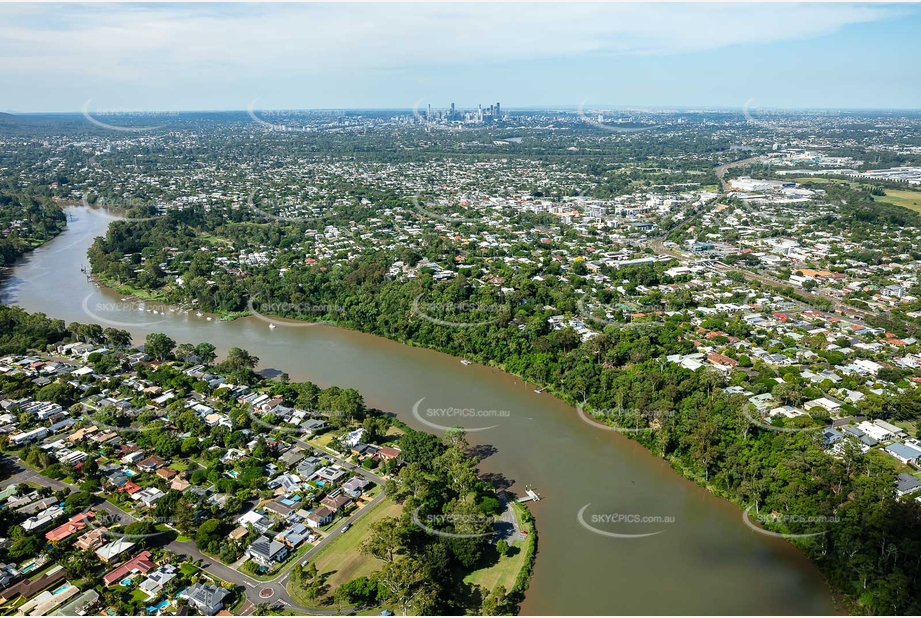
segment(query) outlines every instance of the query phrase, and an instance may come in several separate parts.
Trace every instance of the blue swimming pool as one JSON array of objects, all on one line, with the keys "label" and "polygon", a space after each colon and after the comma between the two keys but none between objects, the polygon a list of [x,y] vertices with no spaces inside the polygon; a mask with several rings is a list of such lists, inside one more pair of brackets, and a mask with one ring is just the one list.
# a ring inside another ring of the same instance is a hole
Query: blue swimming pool
[{"label": "blue swimming pool", "polygon": [[148,613],[155,613],[165,607],[169,604],[169,600],[163,600],[155,605],[151,606],[147,606],[146,609]]},{"label": "blue swimming pool", "polygon": [[52,595],[57,595],[59,594],[70,587],[70,584],[68,583],[52,591]]},{"label": "blue swimming pool", "polygon": [[132,584],[133,580],[130,578],[126,578],[122,580],[121,579],[120,585],[125,586],[129,586]]}]

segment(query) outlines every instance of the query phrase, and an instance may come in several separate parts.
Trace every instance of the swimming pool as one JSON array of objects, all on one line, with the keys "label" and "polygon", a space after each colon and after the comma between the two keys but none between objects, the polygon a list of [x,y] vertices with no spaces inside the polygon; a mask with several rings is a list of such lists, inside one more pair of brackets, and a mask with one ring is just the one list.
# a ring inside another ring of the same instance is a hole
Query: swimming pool
[{"label": "swimming pool", "polygon": [[35,569],[38,565],[34,562],[33,562],[20,569],[20,573],[24,574],[28,573]]},{"label": "swimming pool", "polygon": [[126,578],[122,580],[121,579],[120,585],[125,586],[129,586],[132,584],[133,580],[130,578]]},{"label": "swimming pool", "polygon": [[53,596],[54,596],[59,594],[64,591],[71,587],[69,583],[67,583],[51,592]]},{"label": "swimming pool", "polygon": [[155,605],[151,606],[147,606],[146,609],[148,613],[155,613],[169,604],[169,600],[163,600]]}]

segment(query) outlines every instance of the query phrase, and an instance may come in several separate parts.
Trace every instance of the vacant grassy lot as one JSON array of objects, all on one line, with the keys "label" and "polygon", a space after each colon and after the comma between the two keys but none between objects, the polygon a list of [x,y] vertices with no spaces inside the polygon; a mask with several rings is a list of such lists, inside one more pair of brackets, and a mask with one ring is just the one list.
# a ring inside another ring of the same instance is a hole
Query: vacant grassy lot
[{"label": "vacant grassy lot", "polygon": [[[487,551],[486,559],[497,560],[492,566],[474,571],[464,578],[464,582],[473,585],[479,585],[490,591],[494,590],[498,585],[503,585],[508,592],[512,589],[520,572],[524,565],[526,556],[525,547],[528,540],[511,542],[511,549],[508,556],[501,557],[492,544]],[[520,525],[522,514],[521,505],[512,505],[516,510]]]},{"label": "vacant grassy lot", "polygon": [[290,583],[287,590],[297,602],[306,607],[319,607],[331,599],[336,588],[342,584],[361,576],[369,575],[381,567],[383,562],[371,556],[363,555],[359,552],[359,545],[367,538],[372,524],[385,517],[398,517],[403,507],[387,497],[356,521],[347,533],[341,534],[333,541],[319,552],[312,561],[316,566],[321,577],[326,575],[327,594],[313,601],[306,600],[300,587]]},{"label": "vacant grassy lot", "polygon": [[891,204],[904,207],[913,210],[917,212],[921,212],[921,191],[909,190],[898,190],[885,188],[886,196],[875,196],[873,200],[887,202]]}]

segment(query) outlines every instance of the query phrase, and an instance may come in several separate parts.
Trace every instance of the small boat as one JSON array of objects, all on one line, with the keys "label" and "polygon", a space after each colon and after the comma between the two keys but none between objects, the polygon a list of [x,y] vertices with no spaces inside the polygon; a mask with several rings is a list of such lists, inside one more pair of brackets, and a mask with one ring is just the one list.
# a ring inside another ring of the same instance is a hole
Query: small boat
[{"label": "small boat", "polygon": [[123,302],[126,302],[127,300],[127,298],[121,298],[122,303]]},{"label": "small boat", "polygon": [[212,319],[211,317],[207,317],[206,319],[207,321],[211,321]]},{"label": "small boat", "polygon": [[534,392],[538,394],[542,394],[544,392],[545,388],[540,388],[542,389],[535,389]]},{"label": "small boat", "polygon": [[275,329],[277,325],[271,324],[269,326],[270,329]]},{"label": "small boat", "polygon": [[460,361],[461,363],[462,364],[466,366],[467,365],[471,365],[472,363],[471,361],[464,359]]},{"label": "small boat", "polygon": [[196,312],[196,314],[194,314],[198,317],[202,317],[200,316],[204,315],[200,312]]}]

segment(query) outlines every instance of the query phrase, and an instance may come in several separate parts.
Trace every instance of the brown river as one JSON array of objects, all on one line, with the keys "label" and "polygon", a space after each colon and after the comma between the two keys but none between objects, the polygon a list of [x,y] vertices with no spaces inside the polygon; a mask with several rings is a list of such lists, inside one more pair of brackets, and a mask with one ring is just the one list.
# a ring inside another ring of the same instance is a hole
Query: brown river
[{"label": "brown river", "polygon": [[393,413],[412,427],[437,431],[432,425],[463,425],[482,456],[481,470],[521,495],[532,486],[543,499],[530,503],[539,531],[539,551],[534,575],[521,612],[527,614],[835,614],[831,593],[814,566],[787,541],[755,532],[743,522],[740,510],[681,477],[662,461],[622,435],[590,426],[569,406],[514,377],[481,365],[462,365],[458,358],[335,327],[278,322],[276,329],[257,317],[226,321],[192,312],[171,312],[158,303],[140,304],[96,285],[80,272],[89,246],[114,217],[78,206],[67,210],[72,217],[64,234],[27,256],[2,279],[1,301],[67,321],[94,322],[131,331],[139,343],[148,332],[165,332],[178,342],[213,342],[221,351],[237,345],[260,357],[262,368],[287,372],[292,379],[359,389],[368,405]]}]

